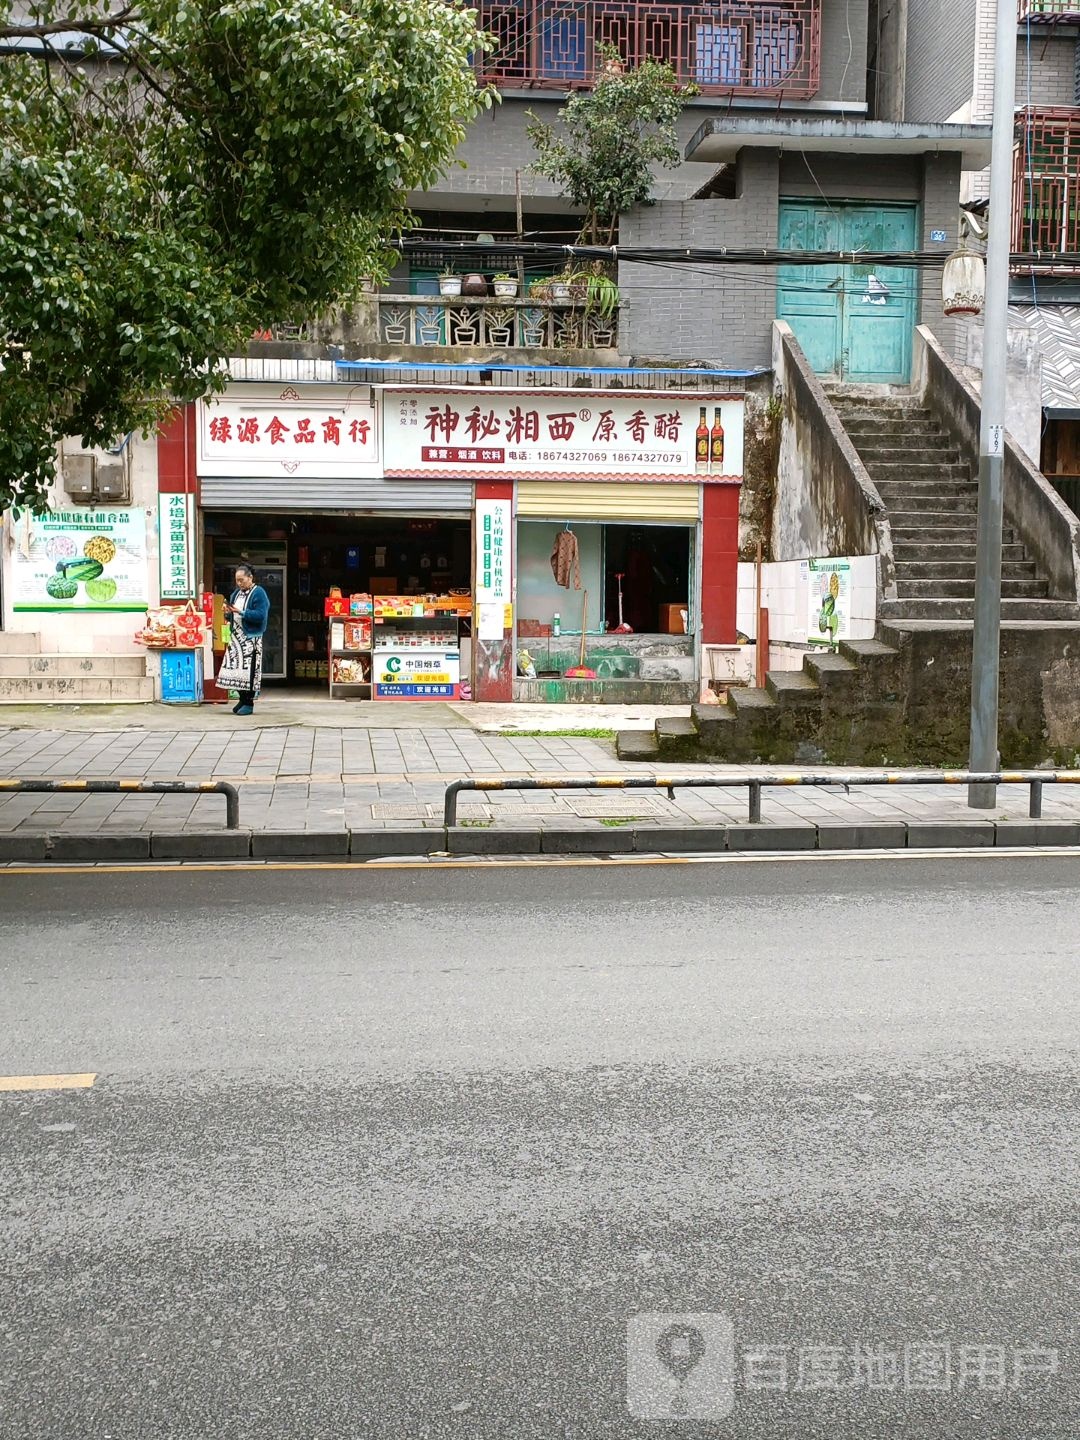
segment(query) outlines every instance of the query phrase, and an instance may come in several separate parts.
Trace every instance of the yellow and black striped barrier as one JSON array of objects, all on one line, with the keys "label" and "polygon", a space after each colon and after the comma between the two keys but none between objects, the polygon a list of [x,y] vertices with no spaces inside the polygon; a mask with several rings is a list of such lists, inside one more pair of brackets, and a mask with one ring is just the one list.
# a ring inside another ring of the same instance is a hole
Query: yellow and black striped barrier
[{"label": "yellow and black striped barrier", "polygon": [[771,774],[744,776],[639,776],[476,777],[454,781],[446,788],[443,820],[447,827],[457,826],[457,799],[462,791],[634,789],[665,789],[672,800],[676,788],[718,788],[745,789],[748,793],[748,818],[751,823],[760,823],[762,789],[773,787],[843,787],[846,791],[859,786],[1026,784],[1029,788],[1029,816],[1034,819],[1042,817],[1042,787],[1047,784],[1080,784],[1080,771],[1004,771],[989,773],[961,771],[923,771],[915,772],[873,772],[861,774]]},{"label": "yellow and black striped barrier", "polygon": [[239,829],[239,792],[235,786],[225,781],[193,782],[174,780],[40,779],[22,779],[0,778],[0,792],[45,793],[69,792],[104,793],[206,794],[211,793],[222,794],[226,801],[226,824],[228,829]]}]

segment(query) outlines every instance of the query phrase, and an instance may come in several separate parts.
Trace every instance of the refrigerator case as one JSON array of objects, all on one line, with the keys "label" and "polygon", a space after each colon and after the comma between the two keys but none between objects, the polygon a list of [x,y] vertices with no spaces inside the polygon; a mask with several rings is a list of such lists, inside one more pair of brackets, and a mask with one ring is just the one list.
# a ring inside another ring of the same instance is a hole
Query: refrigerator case
[{"label": "refrigerator case", "polygon": [[[269,621],[263,644],[263,679],[286,679],[287,635],[286,597],[286,566],[282,564],[263,564],[251,561],[258,582],[268,593],[270,608]],[[228,598],[235,588],[235,564],[248,562],[238,561],[234,563],[220,563],[214,566],[214,590]]]}]

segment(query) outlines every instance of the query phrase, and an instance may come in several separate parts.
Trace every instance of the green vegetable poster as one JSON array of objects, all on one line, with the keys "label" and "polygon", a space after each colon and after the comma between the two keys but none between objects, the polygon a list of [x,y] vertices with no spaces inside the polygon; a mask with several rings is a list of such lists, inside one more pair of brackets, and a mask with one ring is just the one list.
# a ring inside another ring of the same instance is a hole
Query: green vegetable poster
[{"label": "green vegetable poster", "polygon": [[129,510],[64,510],[37,517],[24,513],[16,520],[9,519],[13,540],[12,599],[15,612],[42,611],[62,612],[143,611],[148,603],[145,511],[136,508]]},{"label": "green vegetable poster", "polygon": [[839,640],[850,638],[851,606],[851,565],[848,559],[811,559],[805,563],[808,577],[808,640],[811,645],[836,646]]}]

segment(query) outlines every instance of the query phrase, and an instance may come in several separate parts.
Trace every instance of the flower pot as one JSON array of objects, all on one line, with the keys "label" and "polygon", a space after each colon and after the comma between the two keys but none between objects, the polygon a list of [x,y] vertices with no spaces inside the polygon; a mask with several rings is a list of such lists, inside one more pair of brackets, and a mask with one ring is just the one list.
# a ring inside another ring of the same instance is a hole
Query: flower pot
[{"label": "flower pot", "polygon": [[517,293],[518,283],[516,279],[495,279],[493,282],[494,293],[497,298],[515,298]]},{"label": "flower pot", "polygon": [[460,296],[462,292],[462,278],[456,275],[454,276],[439,276],[439,292],[441,296],[446,296],[453,297]]},{"label": "flower pot", "polygon": [[553,303],[569,303],[571,296],[571,285],[566,282],[557,282],[553,281],[550,286],[550,297]]},{"label": "flower pot", "polygon": [[482,297],[488,294],[487,282],[483,275],[478,273],[470,273],[465,276],[462,282],[461,291],[463,295],[475,297]]}]

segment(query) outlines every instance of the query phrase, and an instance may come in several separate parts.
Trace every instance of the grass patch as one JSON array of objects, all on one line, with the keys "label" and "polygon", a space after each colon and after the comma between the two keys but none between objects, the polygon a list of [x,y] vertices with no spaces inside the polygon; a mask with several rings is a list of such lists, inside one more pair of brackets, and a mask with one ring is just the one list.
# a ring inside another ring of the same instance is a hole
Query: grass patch
[{"label": "grass patch", "polygon": [[581,729],[523,730],[504,730],[479,732],[488,735],[495,734],[511,738],[548,738],[555,737],[588,738],[614,740],[616,733],[614,729],[598,728]]},{"label": "grass patch", "polygon": [[461,828],[488,828],[494,823],[490,820],[471,818],[466,818],[458,822]]},{"label": "grass patch", "polygon": [[600,820],[601,825],[611,828],[616,828],[627,825],[639,823],[643,817],[629,816],[624,817],[605,817]]}]

